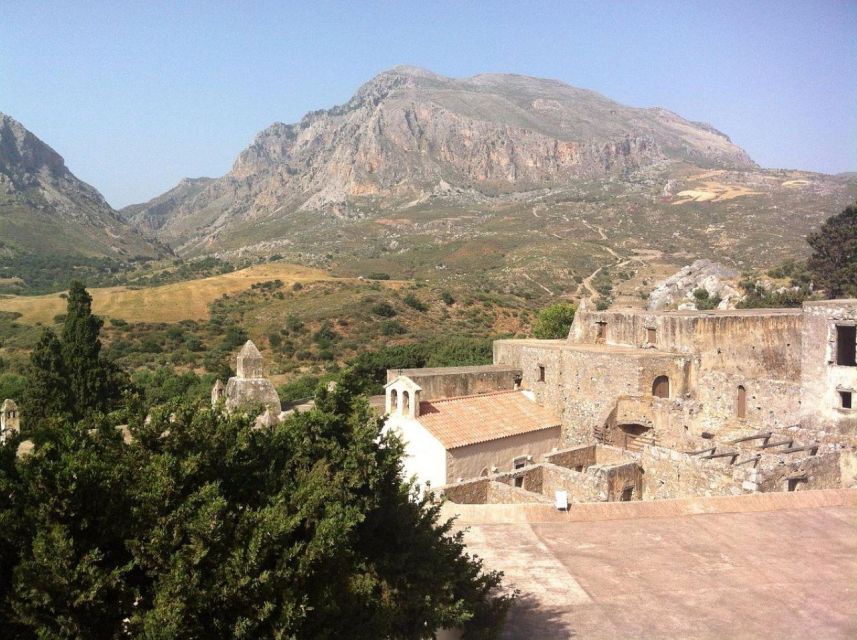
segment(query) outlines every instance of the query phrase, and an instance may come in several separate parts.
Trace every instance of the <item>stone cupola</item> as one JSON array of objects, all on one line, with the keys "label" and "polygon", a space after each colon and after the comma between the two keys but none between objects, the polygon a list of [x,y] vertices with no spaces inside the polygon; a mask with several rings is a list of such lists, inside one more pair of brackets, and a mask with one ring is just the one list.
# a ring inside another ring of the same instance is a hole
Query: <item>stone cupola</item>
[{"label": "stone cupola", "polygon": [[255,344],[249,339],[244,345],[237,358],[237,377],[241,379],[256,379],[264,377],[262,366],[262,356]]}]

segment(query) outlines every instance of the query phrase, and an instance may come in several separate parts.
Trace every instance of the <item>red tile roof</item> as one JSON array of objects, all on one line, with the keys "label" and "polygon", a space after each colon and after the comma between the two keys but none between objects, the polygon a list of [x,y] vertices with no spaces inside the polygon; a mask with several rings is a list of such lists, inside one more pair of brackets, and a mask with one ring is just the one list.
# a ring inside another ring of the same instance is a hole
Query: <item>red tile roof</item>
[{"label": "red tile roof", "polygon": [[561,421],[549,411],[531,400],[522,391],[512,390],[421,402],[418,422],[448,449],[489,441],[558,426]]}]

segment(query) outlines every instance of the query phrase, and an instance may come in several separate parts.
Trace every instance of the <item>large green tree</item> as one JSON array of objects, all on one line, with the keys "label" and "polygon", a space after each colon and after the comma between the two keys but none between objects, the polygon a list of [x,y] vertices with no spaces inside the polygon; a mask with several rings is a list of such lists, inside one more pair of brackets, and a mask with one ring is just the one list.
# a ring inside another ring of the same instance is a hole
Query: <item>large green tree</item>
[{"label": "large green tree", "polygon": [[29,421],[36,422],[50,416],[66,414],[71,411],[72,403],[68,383],[68,377],[63,356],[61,343],[54,332],[49,329],[45,329],[31,354],[27,375],[27,383],[22,401],[22,408]]},{"label": "large green tree", "polygon": [[71,284],[68,294],[67,314],[64,323],[62,335],[63,359],[68,379],[69,391],[72,397],[75,415],[81,416],[92,410],[105,410],[111,401],[116,399],[120,394],[116,371],[108,362],[101,357],[101,344],[99,336],[103,321],[92,313],[91,307],[92,299],[81,282],[76,281]]},{"label": "large green tree", "polygon": [[412,487],[400,481],[402,444],[380,433],[380,424],[347,375],[334,390],[319,389],[316,409],[295,415],[272,429],[253,429],[252,420],[179,404],[167,405],[145,420],[140,410],[126,409],[132,442],[125,444],[113,425],[97,413],[86,421],[51,420],[36,434],[33,454],[16,459],[14,440],[0,446],[0,627],[7,638],[212,638],[429,638],[437,628],[463,625],[470,638],[495,638],[509,601],[496,593],[500,578],[466,555],[461,539],[440,517],[438,506],[416,496]]},{"label": "large green tree", "polygon": [[23,399],[27,425],[34,426],[46,417],[64,414],[79,419],[93,412],[108,410],[121,396],[126,377],[116,366],[101,355],[100,333],[102,322],[91,310],[91,297],[81,282],[74,282],[68,293],[67,311],[60,340],[51,330],[45,330],[31,355],[28,371],[28,386]]},{"label": "large green tree", "polygon": [[827,296],[831,298],[850,297],[857,297],[857,204],[849,206],[839,214],[828,219],[817,232],[810,235],[807,240],[814,251],[807,264],[815,287],[826,291]]}]

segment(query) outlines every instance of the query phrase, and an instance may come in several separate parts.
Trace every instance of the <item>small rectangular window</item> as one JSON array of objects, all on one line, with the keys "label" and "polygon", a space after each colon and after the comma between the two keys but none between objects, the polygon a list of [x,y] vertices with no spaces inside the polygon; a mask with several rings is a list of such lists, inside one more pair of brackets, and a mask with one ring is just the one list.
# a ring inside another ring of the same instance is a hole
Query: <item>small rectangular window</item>
[{"label": "small rectangular window", "polygon": [[526,466],[527,462],[527,458],[525,457],[521,457],[513,460],[513,466],[515,470],[520,469]]},{"label": "small rectangular window", "polygon": [[543,365],[538,365],[538,381],[540,382],[544,382],[545,380],[545,366]]},{"label": "small rectangular window", "polygon": [[655,344],[656,342],[656,329],[654,328],[647,328],[647,342],[650,344]]},{"label": "small rectangular window", "polygon": [[852,392],[848,391],[839,391],[840,400],[840,404],[841,408],[848,409],[852,409]]},{"label": "small rectangular window", "polygon": [[857,327],[845,325],[836,325],[836,364],[843,366],[857,366]]}]

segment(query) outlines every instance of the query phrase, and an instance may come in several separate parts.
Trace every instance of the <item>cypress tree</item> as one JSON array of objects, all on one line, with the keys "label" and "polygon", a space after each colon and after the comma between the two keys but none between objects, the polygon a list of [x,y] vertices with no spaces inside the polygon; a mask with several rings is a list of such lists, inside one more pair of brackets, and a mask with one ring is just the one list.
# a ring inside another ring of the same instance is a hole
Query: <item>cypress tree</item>
[{"label": "cypress tree", "polygon": [[28,382],[22,401],[22,408],[28,420],[38,421],[49,416],[65,414],[71,410],[71,398],[69,392],[68,377],[63,358],[61,343],[54,332],[45,328],[31,355],[28,377]]},{"label": "cypress tree", "polygon": [[92,314],[91,307],[92,299],[81,282],[76,281],[71,284],[68,294],[68,307],[62,335],[62,346],[63,358],[68,378],[68,384],[73,414],[78,417],[94,410],[105,410],[111,400],[119,397],[119,391],[114,382],[115,377],[110,366],[101,359],[99,334],[103,320]]}]

